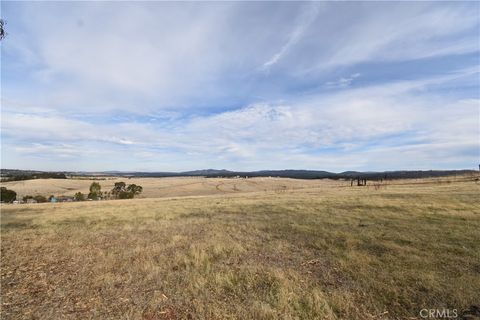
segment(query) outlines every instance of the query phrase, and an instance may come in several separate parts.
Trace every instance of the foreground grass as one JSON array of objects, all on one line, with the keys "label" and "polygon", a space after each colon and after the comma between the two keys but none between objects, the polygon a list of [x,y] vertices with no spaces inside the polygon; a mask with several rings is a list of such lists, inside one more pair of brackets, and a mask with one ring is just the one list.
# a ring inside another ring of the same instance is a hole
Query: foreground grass
[{"label": "foreground grass", "polygon": [[216,196],[192,198],[131,200],[2,207],[1,279],[2,319],[18,318],[169,319],[391,319],[417,318],[421,309],[445,308],[463,310],[479,303],[480,281],[480,226],[479,185],[472,181],[460,182],[391,185],[386,189],[361,188],[306,189],[284,193],[254,193],[236,196]]}]

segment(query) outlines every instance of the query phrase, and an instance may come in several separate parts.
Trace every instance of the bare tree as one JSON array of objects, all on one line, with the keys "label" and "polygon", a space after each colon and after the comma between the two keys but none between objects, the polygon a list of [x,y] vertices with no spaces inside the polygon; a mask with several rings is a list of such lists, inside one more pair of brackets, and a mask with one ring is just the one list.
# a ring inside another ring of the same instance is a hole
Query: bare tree
[{"label": "bare tree", "polygon": [[4,28],[5,22],[3,19],[0,19],[0,40],[2,40],[6,35]]}]

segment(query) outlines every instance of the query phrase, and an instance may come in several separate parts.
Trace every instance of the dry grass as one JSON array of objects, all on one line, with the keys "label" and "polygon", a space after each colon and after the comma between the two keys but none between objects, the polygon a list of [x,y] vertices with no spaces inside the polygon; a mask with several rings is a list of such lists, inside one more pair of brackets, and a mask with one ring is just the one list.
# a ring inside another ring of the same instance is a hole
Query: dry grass
[{"label": "dry grass", "polygon": [[40,194],[48,197],[50,195],[68,195],[72,196],[77,192],[88,194],[90,184],[94,181],[100,183],[103,191],[110,191],[113,187],[115,182],[123,181],[129,184],[135,184],[143,186],[144,192],[138,197],[143,198],[154,198],[178,196],[211,195],[218,195],[234,193],[255,192],[281,191],[308,188],[324,188],[342,185],[346,186],[350,184],[349,182],[328,180],[308,180],[277,178],[261,178],[235,179],[192,177],[158,178],[137,178],[109,177],[104,180],[78,179],[42,179],[6,182],[2,183],[2,185],[17,192],[17,198],[21,199],[24,195],[35,195]]},{"label": "dry grass", "polygon": [[2,206],[1,281],[2,319],[321,319],[399,319],[416,318],[421,308],[455,308],[460,310],[479,303],[480,281],[480,185],[472,181],[437,182],[426,180],[415,184],[406,181],[383,188],[345,187],[331,185],[278,192],[235,193],[209,196],[71,203]]}]

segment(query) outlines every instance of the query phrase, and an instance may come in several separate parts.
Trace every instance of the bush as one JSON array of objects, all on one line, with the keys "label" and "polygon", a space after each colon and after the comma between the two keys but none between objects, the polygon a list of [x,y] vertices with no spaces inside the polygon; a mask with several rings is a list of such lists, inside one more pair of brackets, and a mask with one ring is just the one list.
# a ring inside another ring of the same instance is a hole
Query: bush
[{"label": "bush", "polygon": [[77,192],[74,196],[75,200],[78,201],[84,201],[85,199],[85,195],[83,193],[79,192]]},{"label": "bush", "polygon": [[134,196],[134,194],[130,192],[124,191],[122,191],[118,193],[118,198],[121,199],[132,199]]},{"label": "bush", "polygon": [[7,189],[6,187],[1,187],[0,201],[6,202],[8,203],[12,202],[16,200],[16,195],[17,195],[15,191]]},{"label": "bush", "polygon": [[45,196],[39,195],[37,195],[32,198],[37,201],[39,203],[49,202],[48,201],[48,200]]},{"label": "bush", "polygon": [[27,195],[23,197],[23,201],[27,202],[27,200],[32,199],[39,203],[46,202],[48,202],[48,200],[45,196],[39,195],[34,196],[28,195]]}]

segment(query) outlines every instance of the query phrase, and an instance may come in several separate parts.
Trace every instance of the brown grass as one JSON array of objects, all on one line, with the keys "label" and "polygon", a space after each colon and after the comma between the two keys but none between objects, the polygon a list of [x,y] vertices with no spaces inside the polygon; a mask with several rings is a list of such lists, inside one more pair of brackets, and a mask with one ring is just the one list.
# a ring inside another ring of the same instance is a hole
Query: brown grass
[{"label": "brown grass", "polygon": [[411,185],[406,181],[383,188],[345,187],[330,184],[283,192],[265,191],[206,196],[71,203],[2,206],[1,319],[353,319],[417,319],[421,308],[456,308],[460,311],[480,302],[480,226],[479,185],[472,181],[427,181]]},{"label": "brown grass", "polygon": [[144,192],[138,197],[143,198],[154,198],[178,196],[213,195],[219,195],[232,193],[281,191],[308,188],[327,188],[333,186],[346,186],[351,184],[349,182],[328,180],[303,180],[299,179],[271,178],[228,179],[220,178],[188,177],[162,178],[138,178],[108,177],[104,180],[82,179],[42,179],[6,182],[3,182],[2,185],[17,192],[17,198],[20,199],[26,195],[36,195],[38,194],[46,196],[53,195],[57,196],[64,195],[68,195],[72,196],[77,192],[88,194],[90,184],[95,181],[101,184],[102,191],[110,191],[113,187],[115,182],[123,181],[129,184],[135,184],[143,186]]}]

